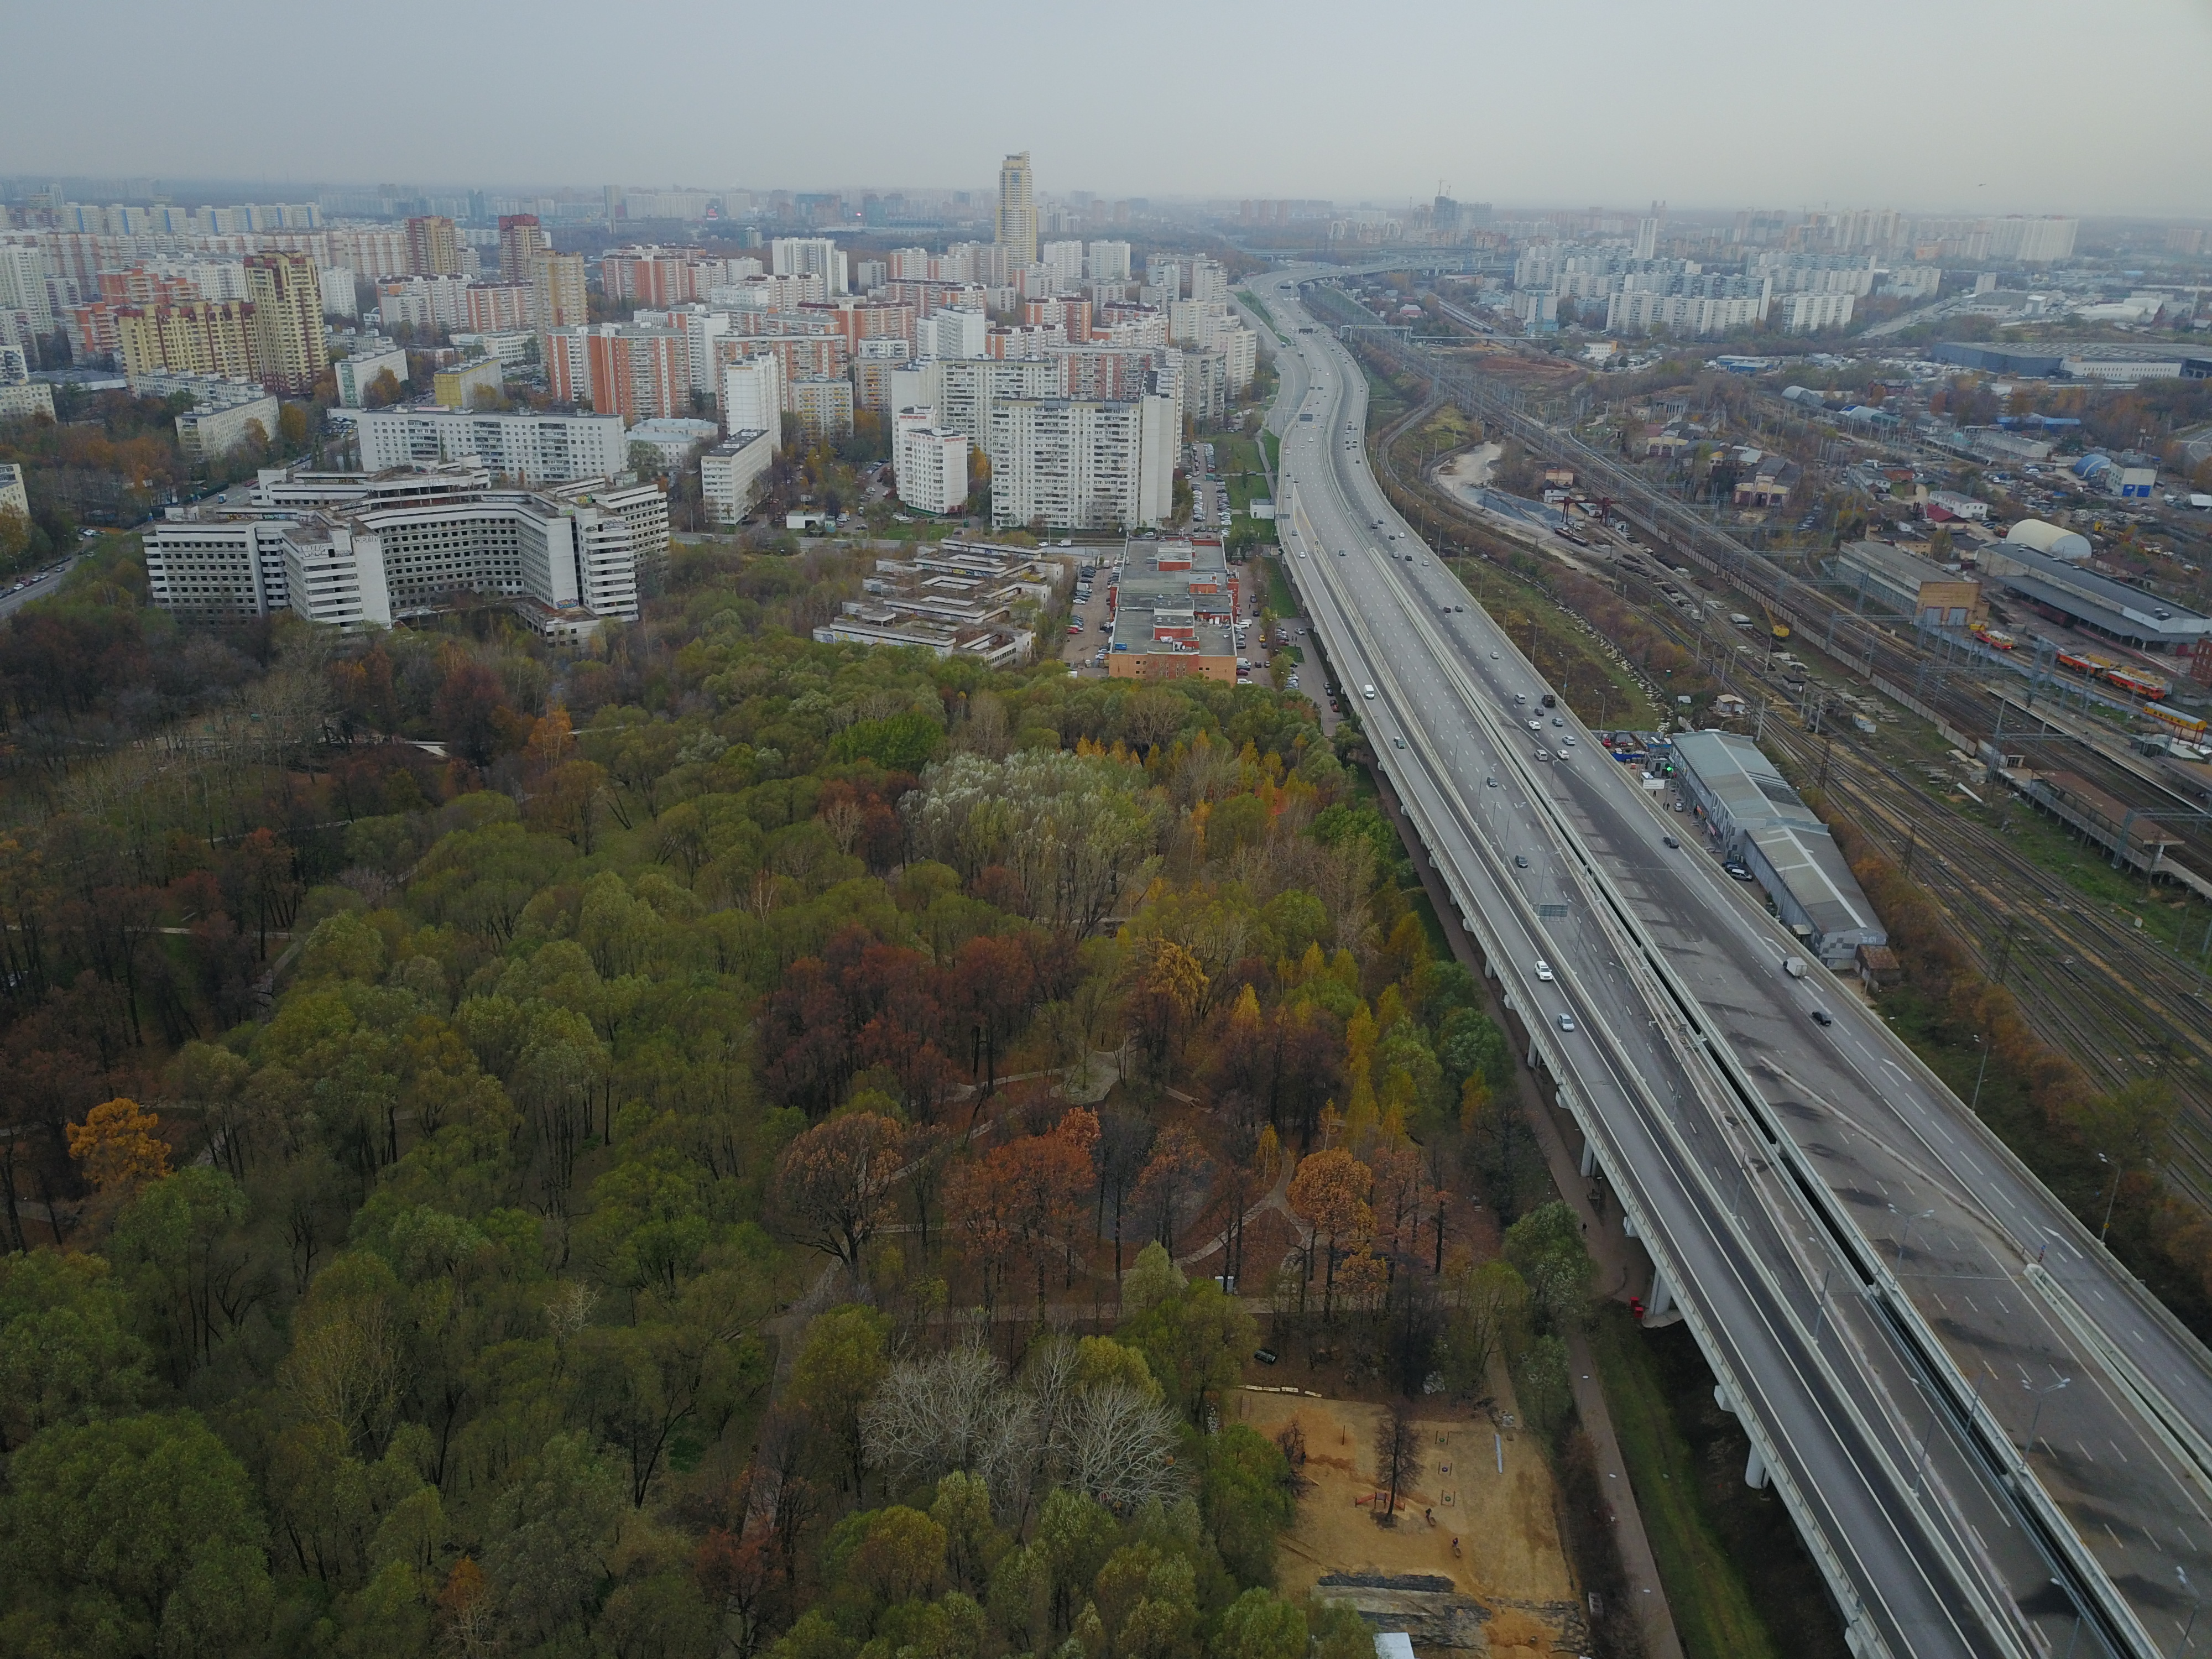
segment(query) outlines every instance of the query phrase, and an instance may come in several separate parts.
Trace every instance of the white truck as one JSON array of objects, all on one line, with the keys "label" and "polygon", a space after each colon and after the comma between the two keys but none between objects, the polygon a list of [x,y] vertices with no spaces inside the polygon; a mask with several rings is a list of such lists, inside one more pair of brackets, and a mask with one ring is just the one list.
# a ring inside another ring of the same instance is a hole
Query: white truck
[{"label": "white truck", "polygon": [[1806,960],[1802,956],[1791,956],[1784,960],[1782,965],[1785,972],[1793,978],[1802,979],[1806,977],[1808,970]]}]

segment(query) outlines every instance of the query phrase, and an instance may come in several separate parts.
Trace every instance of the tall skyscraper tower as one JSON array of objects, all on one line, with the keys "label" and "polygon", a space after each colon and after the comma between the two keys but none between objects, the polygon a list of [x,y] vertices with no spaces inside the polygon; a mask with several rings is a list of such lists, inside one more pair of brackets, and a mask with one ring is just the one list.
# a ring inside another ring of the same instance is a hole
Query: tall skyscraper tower
[{"label": "tall skyscraper tower", "polygon": [[1037,254],[1037,222],[1030,154],[1025,152],[1006,156],[1001,165],[994,243],[1008,250],[1008,263],[1018,268],[1035,264]]}]

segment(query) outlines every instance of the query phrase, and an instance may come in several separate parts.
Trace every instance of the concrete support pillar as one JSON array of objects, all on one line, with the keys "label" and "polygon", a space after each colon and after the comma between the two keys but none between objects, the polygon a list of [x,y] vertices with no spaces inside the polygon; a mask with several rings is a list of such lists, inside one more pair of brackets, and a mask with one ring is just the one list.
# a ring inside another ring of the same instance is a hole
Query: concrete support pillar
[{"label": "concrete support pillar", "polygon": [[1579,1164],[1579,1173],[1583,1178],[1588,1179],[1595,1173],[1597,1161],[1593,1143],[1586,1139],[1582,1148]]},{"label": "concrete support pillar", "polygon": [[1656,1269],[1654,1275],[1650,1301],[1646,1317],[1651,1319],[1661,1317],[1671,1310],[1673,1304],[1673,1288],[1662,1269]]},{"label": "concrete support pillar", "polygon": [[1765,1489],[1768,1483],[1768,1469],[1755,1443],[1750,1449],[1746,1468],[1745,1478],[1747,1485],[1754,1490]]},{"label": "concrete support pillar", "polygon": [[1622,1215],[1622,1226],[1624,1237],[1632,1239],[1638,1237],[1638,1234],[1632,1216],[1624,1209]]},{"label": "concrete support pillar", "polygon": [[1723,1411],[1735,1415],[1735,1407],[1724,1385],[1716,1382],[1713,1391],[1716,1406]]}]

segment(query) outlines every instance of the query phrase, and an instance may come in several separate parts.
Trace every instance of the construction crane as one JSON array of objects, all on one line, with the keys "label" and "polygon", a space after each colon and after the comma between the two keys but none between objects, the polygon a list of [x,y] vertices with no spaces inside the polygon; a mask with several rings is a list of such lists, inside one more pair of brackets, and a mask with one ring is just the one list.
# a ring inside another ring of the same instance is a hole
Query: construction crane
[{"label": "construction crane", "polygon": [[1768,623],[1772,639],[1778,642],[1786,641],[1791,636],[1791,625],[1787,619],[1778,617],[1771,604],[1762,598],[1759,603]]}]

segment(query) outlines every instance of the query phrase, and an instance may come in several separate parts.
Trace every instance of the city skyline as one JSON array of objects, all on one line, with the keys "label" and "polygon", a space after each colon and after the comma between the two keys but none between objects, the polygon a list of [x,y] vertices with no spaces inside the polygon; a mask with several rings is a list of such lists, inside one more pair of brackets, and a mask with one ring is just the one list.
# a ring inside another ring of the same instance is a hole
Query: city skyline
[{"label": "city skyline", "polygon": [[[1686,211],[1759,204],[1812,208],[1880,204],[1913,211],[2182,216],[2206,211],[2191,167],[2207,137],[2195,86],[2212,58],[2212,16],[2179,0],[2136,0],[2100,12],[2100,33],[2136,42],[2124,106],[2097,112],[2094,143],[2053,123],[2078,125],[2079,12],[2052,4],[1875,5],[1778,27],[1768,11],[1732,0],[1706,7],[1694,32],[1671,14],[1626,12],[1589,0],[1547,9],[1434,9],[1388,29],[1356,28],[1310,0],[1261,13],[1192,14],[1138,0],[1123,21],[1136,34],[1156,24],[1181,54],[1227,67],[1231,95],[1209,111],[1143,86],[1090,122],[1072,123],[1062,77],[1041,70],[1095,46],[1076,20],[1046,19],[1001,45],[975,25],[966,64],[994,89],[989,100],[860,99],[824,122],[808,81],[752,78],[734,123],[716,52],[606,53],[605,15],[556,0],[519,32],[508,15],[398,7],[462,62],[500,60],[507,84],[556,84],[588,65],[607,89],[600,109],[653,93],[653,122],[556,121],[507,100],[456,98],[442,76],[384,87],[371,168],[354,122],[288,131],[282,175],[269,167],[268,124],[198,125],[190,151],[195,175],[248,182],[566,179],[575,185],[682,178],[754,189],[849,190],[894,156],[910,188],[990,191],[994,157],[1030,150],[1040,195],[1313,198],[1389,204],[1435,192],[1506,204],[1674,202]],[[331,25],[252,0],[228,0],[190,15],[125,3],[104,59],[126,84],[155,86],[165,73],[199,85],[232,73],[255,85],[283,85],[288,64],[326,64],[356,48]],[[19,82],[0,113],[0,152],[19,176],[147,175],[179,155],[157,97],[112,104],[95,127],[73,118],[83,90],[58,77]],[[945,18],[866,3],[850,14],[846,70],[895,84],[937,47]],[[712,42],[732,25],[687,0],[624,14],[641,40]],[[817,22],[782,13],[744,21],[745,52],[760,61],[798,61],[823,44]],[[27,62],[65,51],[62,15],[34,11],[16,25]]]}]

